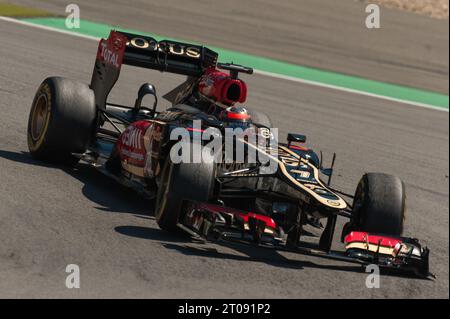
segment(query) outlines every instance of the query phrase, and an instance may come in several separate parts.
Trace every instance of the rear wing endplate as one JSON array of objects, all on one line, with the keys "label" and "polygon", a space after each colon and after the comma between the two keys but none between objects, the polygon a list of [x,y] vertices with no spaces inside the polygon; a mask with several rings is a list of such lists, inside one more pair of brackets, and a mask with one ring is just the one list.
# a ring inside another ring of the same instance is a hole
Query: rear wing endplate
[{"label": "rear wing endplate", "polygon": [[205,69],[217,65],[218,54],[207,47],[167,40],[158,41],[152,37],[116,31],[111,31],[108,39],[101,39],[99,43],[95,64],[91,81],[91,87],[94,91],[96,100],[96,104],[99,109],[105,109],[107,96],[116,82],[119,76],[122,64],[151,69],[194,77],[200,77]]}]

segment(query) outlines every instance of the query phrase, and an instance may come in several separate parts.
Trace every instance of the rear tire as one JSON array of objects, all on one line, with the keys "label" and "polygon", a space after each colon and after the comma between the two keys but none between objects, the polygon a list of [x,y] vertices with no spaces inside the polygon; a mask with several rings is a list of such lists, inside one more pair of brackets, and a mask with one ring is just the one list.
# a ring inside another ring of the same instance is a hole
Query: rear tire
[{"label": "rear tire", "polygon": [[204,162],[200,163],[181,163],[177,164],[173,163],[168,155],[165,164],[161,173],[161,181],[158,190],[155,208],[155,217],[160,228],[169,231],[175,231],[183,208],[183,204],[184,200],[188,200],[202,202],[206,202],[210,200],[213,194],[215,183],[215,169],[216,165],[214,162],[208,163]]},{"label": "rear tire", "polygon": [[378,173],[366,173],[361,179],[355,193],[353,212],[351,227],[347,227],[347,233],[351,229],[374,233],[398,236],[402,235],[405,212],[405,191],[404,184],[398,177],[386,174]]},{"label": "rear tire", "polygon": [[94,92],[90,89],[88,85],[59,77],[51,77],[44,80],[37,91],[31,109],[28,124],[27,135],[28,145],[31,156],[37,159],[53,162],[58,162],[72,165],[77,163],[78,159],[71,153],[84,153],[94,132],[96,115]]}]

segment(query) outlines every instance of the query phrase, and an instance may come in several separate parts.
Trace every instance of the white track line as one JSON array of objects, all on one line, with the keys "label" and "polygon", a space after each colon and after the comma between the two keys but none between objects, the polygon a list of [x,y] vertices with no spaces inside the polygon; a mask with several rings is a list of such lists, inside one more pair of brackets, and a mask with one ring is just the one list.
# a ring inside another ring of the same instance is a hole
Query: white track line
[{"label": "white track line", "polygon": [[1,20],[14,23],[44,30],[51,31],[68,35],[74,36],[91,40],[99,41],[101,39],[98,37],[96,37],[82,34],[74,32],[57,29],[50,27],[45,26],[32,23],[29,22],[16,19],[3,16],[0,16],[0,20]]},{"label": "white track line", "polygon": [[[307,80],[299,78],[258,70],[255,69],[254,72],[256,74],[300,83],[310,85],[341,91],[349,93],[357,94],[404,104],[440,111],[449,112],[448,109],[435,106],[423,103],[399,99],[362,91],[346,88],[314,81]],[[91,40],[99,41],[101,39],[98,37],[90,36],[74,32],[57,29],[20,20],[8,17],[0,16],[0,20],[14,23],[31,27],[64,34],[74,36]]]},{"label": "white track line", "polygon": [[368,92],[347,88],[319,82],[288,76],[259,70],[255,70],[253,73],[277,78],[296,82],[311,85],[337,90],[349,93],[357,94],[386,100],[405,104],[436,110],[448,112],[450,110],[423,103],[405,100],[386,96]]}]

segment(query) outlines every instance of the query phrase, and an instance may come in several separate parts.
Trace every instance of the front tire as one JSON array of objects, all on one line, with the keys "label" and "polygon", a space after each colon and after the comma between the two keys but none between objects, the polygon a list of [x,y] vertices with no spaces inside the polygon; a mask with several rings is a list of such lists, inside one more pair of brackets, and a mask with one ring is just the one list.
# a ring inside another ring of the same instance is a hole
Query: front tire
[{"label": "front tire", "polygon": [[405,189],[404,184],[398,177],[391,175],[379,173],[366,173],[361,179],[355,193],[352,221],[351,222],[351,229],[362,231],[397,236],[402,235],[405,215]]},{"label": "front tire", "polygon": [[79,160],[71,154],[74,153],[84,153],[93,134],[95,126],[96,112],[94,92],[90,89],[88,85],[59,77],[51,77],[44,80],[37,91],[31,109],[28,124],[27,135],[28,145],[31,156],[37,159],[52,162],[61,162],[67,164],[73,164]]},{"label": "front tire", "polygon": [[183,208],[183,201],[188,200],[202,202],[206,202],[210,200],[213,194],[215,183],[215,168],[216,166],[214,162],[189,163],[181,163],[177,164],[173,163],[168,155],[165,164],[161,173],[161,181],[158,190],[155,209],[155,217],[160,228],[169,231],[175,231]]}]

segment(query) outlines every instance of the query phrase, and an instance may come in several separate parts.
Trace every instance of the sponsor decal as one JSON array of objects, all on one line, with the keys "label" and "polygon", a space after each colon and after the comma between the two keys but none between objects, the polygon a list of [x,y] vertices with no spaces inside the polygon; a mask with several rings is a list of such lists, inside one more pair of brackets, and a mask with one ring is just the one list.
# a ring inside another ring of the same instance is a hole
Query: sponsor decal
[{"label": "sponsor decal", "polygon": [[165,41],[157,42],[155,39],[146,37],[134,37],[125,44],[134,48],[149,50],[152,51],[159,51],[164,53],[168,53],[174,55],[183,56],[198,59],[201,57],[201,48],[196,46],[189,45],[180,43]]},{"label": "sponsor decal", "polygon": [[121,138],[121,141],[123,145],[128,146],[135,149],[140,149],[142,146],[141,137],[142,139],[142,131],[136,127],[134,126],[130,126],[123,134]]},{"label": "sponsor decal", "polygon": [[103,61],[116,67],[117,69],[120,65],[118,61],[119,57],[118,53],[115,52],[109,49],[108,50],[108,45],[106,41],[100,43],[101,50],[100,55],[103,60]]},{"label": "sponsor decal", "polygon": [[309,178],[310,176],[310,172],[308,171],[294,170],[289,171],[292,173],[298,174],[300,176],[298,177],[305,178]]},{"label": "sponsor decal", "polygon": [[105,39],[100,40],[98,49],[97,58],[98,60],[103,62],[116,68],[120,68],[122,64],[125,47],[126,39],[123,35],[114,31],[111,31],[109,38],[105,40]]},{"label": "sponsor decal", "polygon": [[146,131],[144,136],[144,140],[145,148],[147,152],[144,170],[144,175],[152,178],[158,175],[160,171],[159,157],[161,145],[161,143],[163,136],[163,131],[164,125],[157,123],[153,123]]},{"label": "sponsor decal", "polygon": [[339,201],[331,200],[327,200],[327,202],[329,205],[337,207],[340,206],[340,202]]},{"label": "sponsor decal", "polygon": [[123,168],[127,170],[132,166],[143,168],[145,164],[146,156],[146,150],[144,146],[144,141],[143,139],[145,130],[153,123],[146,121],[139,121],[129,126],[121,135],[117,145],[119,153]]}]

